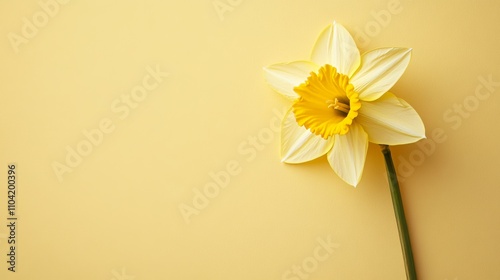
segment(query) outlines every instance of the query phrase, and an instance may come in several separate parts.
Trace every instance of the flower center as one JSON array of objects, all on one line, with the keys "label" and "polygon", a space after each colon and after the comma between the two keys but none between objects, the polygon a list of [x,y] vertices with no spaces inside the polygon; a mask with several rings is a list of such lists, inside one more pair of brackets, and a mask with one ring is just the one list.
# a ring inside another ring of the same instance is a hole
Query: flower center
[{"label": "flower center", "polygon": [[326,103],[328,104],[328,108],[333,108],[333,109],[341,111],[347,114],[349,113],[349,109],[350,109],[349,105],[346,104],[339,101],[338,98],[335,98],[335,100],[327,100]]},{"label": "flower center", "polygon": [[345,134],[349,131],[349,127],[354,119],[358,116],[358,111],[361,106],[358,93],[354,91],[353,85],[349,83],[349,78],[345,75],[338,73],[336,68],[328,64],[326,64],[319,69],[317,74],[312,72],[305,82],[293,89],[300,96],[293,105],[293,111],[298,124],[305,127],[313,133],[326,139],[335,134]]}]

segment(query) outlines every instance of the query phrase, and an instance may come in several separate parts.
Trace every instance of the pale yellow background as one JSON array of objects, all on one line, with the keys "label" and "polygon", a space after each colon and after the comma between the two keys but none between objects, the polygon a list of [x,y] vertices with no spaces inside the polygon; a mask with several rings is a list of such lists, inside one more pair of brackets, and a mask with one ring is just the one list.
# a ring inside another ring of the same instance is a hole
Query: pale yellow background
[{"label": "pale yellow background", "polygon": [[[59,10],[16,50],[8,39],[11,32],[21,36],[25,17],[30,21],[43,10],[37,1],[0,1],[0,105],[0,171],[0,225],[0,278],[30,280],[129,279],[142,280],[165,279],[284,279],[287,270],[312,258],[320,240],[330,238],[336,248],[307,275],[311,279],[404,279],[404,266],[381,153],[376,145],[370,146],[362,181],[356,189],[344,184],[331,170],[325,158],[295,166],[279,163],[279,133],[269,134],[277,117],[273,111],[282,112],[290,104],[268,87],[262,77],[263,65],[308,58],[318,34],[335,19],[353,33],[362,51],[385,46],[413,47],[412,62],[392,91],[412,104],[422,117],[430,140],[435,129],[443,133],[434,147],[414,144],[392,148],[397,168],[405,174],[401,185],[420,280],[500,279],[500,228],[499,149],[500,88],[497,84],[482,101],[473,96],[481,78],[500,82],[500,1],[413,1],[409,0],[323,1],[219,1],[232,9],[218,15],[212,1],[72,1],[58,6]],[[9,162],[18,163],[18,260],[16,273],[7,272],[6,171]],[[60,183],[51,165],[55,162],[65,163],[66,149],[86,140],[81,131],[96,129],[102,120],[109,119],[115,127],[71,173],[65,173]],[[193,206],[194,190],[200,190],[212,180],[209,173],[223,171],[229,163],[238,163],[240,172],[230,178],[230,183],[186,224],[178,207],[183,204]],[[170,74],[124,119],[112,110],[112,104],[141,84],[149,66]],[[463,115],[453,112],[454,105],[469,102]],[[249,141],[260,134],[266,140],[253,149]]]}]

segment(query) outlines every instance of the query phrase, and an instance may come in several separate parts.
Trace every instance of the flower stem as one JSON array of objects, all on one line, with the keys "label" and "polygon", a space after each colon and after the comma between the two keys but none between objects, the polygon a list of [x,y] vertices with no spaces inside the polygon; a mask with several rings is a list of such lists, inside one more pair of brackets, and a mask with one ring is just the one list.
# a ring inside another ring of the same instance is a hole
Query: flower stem
[{"label": "flower stem", "polygon": [[417,279],[415,266],[407,224],[404,212],[404,209],[398,182],[396,172],[391,155],[390,149],[388,145],[381,145],[382,152],[384,156],[385,160],[392,200],[399,232],[400,241],[402,249],[406,272],[407,280],[415,280]]}]

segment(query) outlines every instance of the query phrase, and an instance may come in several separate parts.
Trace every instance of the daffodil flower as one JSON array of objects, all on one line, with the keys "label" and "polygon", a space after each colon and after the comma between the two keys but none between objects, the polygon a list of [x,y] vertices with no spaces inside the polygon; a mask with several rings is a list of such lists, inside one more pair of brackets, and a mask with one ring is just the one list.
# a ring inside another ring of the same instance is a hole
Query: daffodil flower
[{"label": "daffodil flower", "polygon": [[281,158],[284,163],[303,163],[317,158],[326,154],[331,168],[347,183],[355,187],[360,181],[365,162],[369,142],[387,145],[397,145],[415,142],[425,137],[424,125],[416,111],[406,102],[389,91],[402,75],[410,61],[411,49],[405,48],[383,48],[372,50],[361,55],[351,35],[342,25],[335,22],[321,33],[313,49],[310,61],[297,61],[272,65],[264,68],[265,78],[272,88],[294,102],[282,121],[281,134]]}]

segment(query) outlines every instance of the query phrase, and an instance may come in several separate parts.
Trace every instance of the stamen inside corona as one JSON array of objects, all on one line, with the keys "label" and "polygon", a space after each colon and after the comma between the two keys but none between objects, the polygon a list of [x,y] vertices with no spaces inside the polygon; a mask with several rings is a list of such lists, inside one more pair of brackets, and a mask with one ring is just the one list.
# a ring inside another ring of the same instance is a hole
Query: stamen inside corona
[{"label": "stamen inside corona", "polygon": [[335,98],[335,100],[328,100],[325,102],[329,105],[326,107],[331,108],[332,108],[343,112],[347,114],[349,113],[349,109],[350,109],[349,105],[343,103],[338,100],[338,98]]}]

